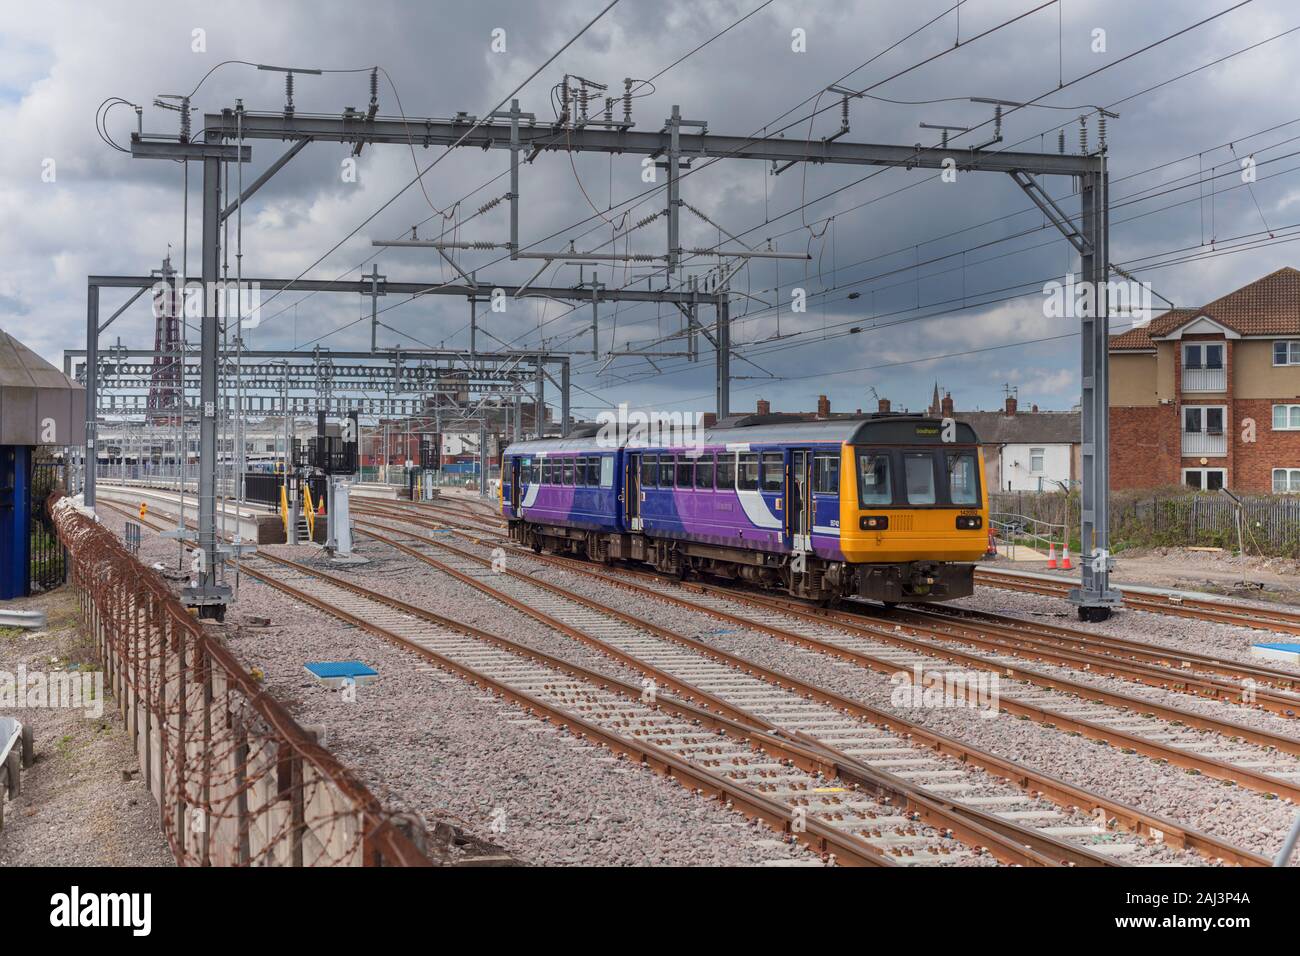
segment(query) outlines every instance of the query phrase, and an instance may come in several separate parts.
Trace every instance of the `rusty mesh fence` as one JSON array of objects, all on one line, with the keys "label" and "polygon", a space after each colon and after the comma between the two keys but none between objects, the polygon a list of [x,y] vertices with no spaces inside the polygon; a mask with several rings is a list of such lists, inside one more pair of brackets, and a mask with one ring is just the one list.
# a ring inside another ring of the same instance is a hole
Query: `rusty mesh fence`
[{"label": "rusty mesh fence", "polygon": [[140,774],[159,808],[160,826],[179,864],[225,866],[428,866],[428,837],[419,821],[386,811],[371,791],[297,723],[184,607],[158,575],[137,562],[111,532],[62,499],[51,503],[50,513],[68,555],[69,579],[78,592],[85,626],[98,647],[106,689],[112,693],[136,752]]}]

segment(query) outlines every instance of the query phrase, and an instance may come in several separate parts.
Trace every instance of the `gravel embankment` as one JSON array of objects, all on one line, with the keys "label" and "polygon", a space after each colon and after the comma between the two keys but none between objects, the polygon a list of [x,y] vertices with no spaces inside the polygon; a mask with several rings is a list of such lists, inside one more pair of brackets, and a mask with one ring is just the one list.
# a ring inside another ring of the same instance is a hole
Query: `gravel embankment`
[{"label": "gravel embankment", "polygon": [[[540,864],[633,865],[752,865],[765,863],[816,862],[811,853],[777,842],[775,835],[655,774],[611,762],[606,752],[549,729],[538,731],[525,721],[523,712],[450,675],[416,669],[422,662],[407,652],[308,607],[296,606],[284,595],[245,576],[223,632],[244,665],[261,669],[267,684],[301,724],[324,727],[326,745],[365,780],[389,807],[416,810],[430,820],[445,819],[529,862]],[[532,620],[483,600],[475,591],[372,542],[362,542],[357,553],[374,556],[372,564],[334,571],[362,585],[525,642],[559,656],[631,679],[600,656],[538,627]],[[302,670],[306,661],[360,659],[380,672],[377,683],[359,688],[353,704],[319,685]],[[175,566],[175,544],[146,532],[140,559]],[[269,551],[304,560],[312,551],[270,546]],[[123,517],[105,510],[105,524],[120,533]],[[269,628],[240,624],[256,616],[271,619]]]},{"label": "gravel embankment", "polygon": [[[1156,814],[1163,815],[1267,856],[1277,850],[1296,811],[1288,801],[1267,799],[1264,795],[1179,769],[1004,714],[990,720],[966,708],[900,709],[892,706],[890,677],[834,660],[825,655],[784,644],[774,638],[617,588],[610,588],[579,573],[552,568],[512,554],[512,566],[605,602],[611,608],[637,614],[644,620],[679,631],[726,650],[910,719],[924,726]],[[1137,685],[1116,681],[1128,692]]]},{"label": "gravel embankment", "polygon": [[[6,803],[0,838],[0,867],[43,866],[174,866],[174,860],[159,826],[158,807],[142,781],[136,757],[113,698],[106,697],[100,717],[84,708],[24,708],[8,712],[34,729],[37,761],[22,773],[22,795]],[[80,635],[80,609],[71,588],[66,588],[13,603],[22,608],[47,610],[48,627],[38,630],[0,629],[0,670],[13,676],[23,664],[28,674],[94,666],[94,646]]]}]

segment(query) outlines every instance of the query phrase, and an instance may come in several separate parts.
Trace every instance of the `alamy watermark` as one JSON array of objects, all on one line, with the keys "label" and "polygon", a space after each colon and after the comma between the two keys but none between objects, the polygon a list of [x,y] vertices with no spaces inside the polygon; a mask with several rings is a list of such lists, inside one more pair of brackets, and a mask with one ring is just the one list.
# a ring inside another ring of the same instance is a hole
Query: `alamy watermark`
[{"label": "alamy watermark", "polygon": [[891,675],[890,682],[894,687],[891,693],[891,705],[903,709],[964,708],[978,710],[982,718],[988,719],[998,715],[1000,697],[999,674],[985,671],[947,671],[923,672],[921,664],[914,664],[912,674],[902,670]]},{"label": "alamy watermark", "polygon": [[600,427],[596,437],[597,446],[609,448],[627,447],[634,448],[678,447],[701,449],[705,446],[704,414],[699,412],[630,411],[627,403],[622,403],[614,410],[604,410],[596,416]]},{"label": "alamy watermark", "polygon": [[1134,324],[1144,324],[1151,319],[1153,307],[1153,293],[1149,283],[1130,280],[1113,280],[1095,284],[1078,280],[1074,274],[1068,274],[1063,281],[1053,280],[1043,284],[1044,316],[1048,318],[1075,318],[1096,316],[1100,295],[1104,293],[1108,316],[1114,317],[1128,317],[1137,320]]},{"label": "alamy watermark", "polygon": [[153,305],[155,317],[178,314],[188,319],[201,319],[205,314],[224,316],[230,326],[239,321],[245,329],[255,329],[260,325],[262,300],[260,284],[220,280],[212,282],[188,281],[175,291],[168,282],[160,280],[153,285]]},{"label": "alamy watermark", "polygon": [[37,671],[29,672],[25,665],[19,665],[17,672],[0,671],[0,709],[35,709],[50,708],[82,709],[87,718],[96,719],[103,715],[104,675],[102,671],[59,671],[48,673]]}]

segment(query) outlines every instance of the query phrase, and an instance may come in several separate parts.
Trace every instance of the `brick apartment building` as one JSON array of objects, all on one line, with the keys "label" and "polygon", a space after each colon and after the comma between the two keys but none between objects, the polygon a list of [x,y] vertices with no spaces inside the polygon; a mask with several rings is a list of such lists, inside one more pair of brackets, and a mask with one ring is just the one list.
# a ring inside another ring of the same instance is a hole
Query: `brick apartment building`
[{"label": "brick apartment building", "polygon": [[1176,484],[1210,490],[1222,487],[1248,493],[1300,492],[1300,271],[1287,266],[1199,308],[1170,310],[1147,324],[1113,337],[1110,343],[1111,484],[1114,489],[1145,488]]}]

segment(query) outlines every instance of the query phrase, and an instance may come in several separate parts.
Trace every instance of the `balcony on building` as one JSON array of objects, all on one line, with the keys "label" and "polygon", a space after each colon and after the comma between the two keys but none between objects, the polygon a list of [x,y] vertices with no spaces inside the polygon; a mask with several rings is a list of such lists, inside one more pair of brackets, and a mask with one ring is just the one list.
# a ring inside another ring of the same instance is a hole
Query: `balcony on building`
[{"label": "balcony on building", "polygon": [[1226,408],[1219,406],[1184,406],[1182,410],[1181,454],[1186,457],[1224,457],[1227,453],[1227,438],[1225,428]]},{"label": "balcony on building", "polygon": [[1225,393],[1227,388],[1226,371],[1224,360],[1224,345],[1220,343],[1185,343],[1183,347],[1182,392]]}]

